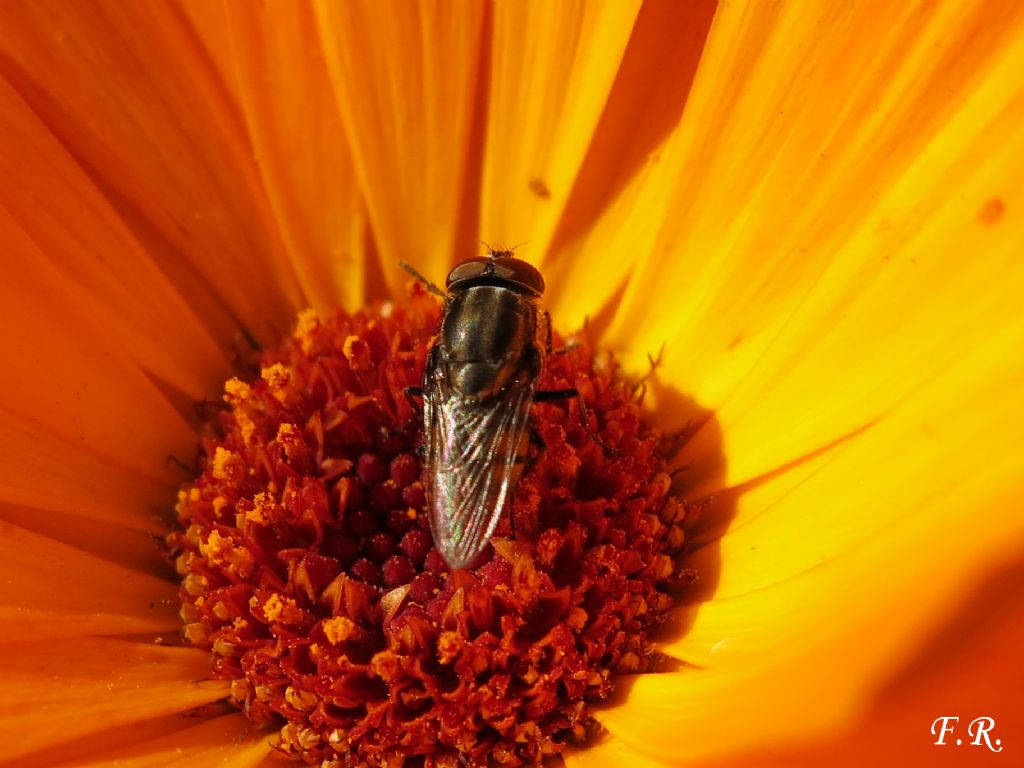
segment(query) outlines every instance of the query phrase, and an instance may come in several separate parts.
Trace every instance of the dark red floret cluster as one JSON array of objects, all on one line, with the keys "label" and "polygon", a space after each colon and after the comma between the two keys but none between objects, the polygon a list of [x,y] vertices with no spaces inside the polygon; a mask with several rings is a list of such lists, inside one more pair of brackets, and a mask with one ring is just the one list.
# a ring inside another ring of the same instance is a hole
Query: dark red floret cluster
[{"label": "dark red floret cluster", "polygon": [[586,341],[548,359],[541,389],[578,388],[586,407],[574,399],[533,405],[534,427],[543,439],[491,544],[473,569],[451,572],[431,542],[418,444],[422,416],[404,390],[419,383],[440,308],[423,290],[415,290],[408,304],[319,319],[303,314],[292,338],[262,356],[260,375],[249,382],[234,378],[225,385],[226,405],[202,442],[201,476],[178,494],[180,528],[167,539],[180,576],[186,640],[212,652],[214,675],[232,681],[231,698],[252,720],[280,725],[279,751],[324,766],[469,766],[532,764],[588,737],[590,706],[611,694],[615,673],[647,671],[653,665],[648,632],[671,607],[666,586],[683,543],[683,507],[670,496],[659,434],[642,424],[637,399],[607,358],[595,358]]}]

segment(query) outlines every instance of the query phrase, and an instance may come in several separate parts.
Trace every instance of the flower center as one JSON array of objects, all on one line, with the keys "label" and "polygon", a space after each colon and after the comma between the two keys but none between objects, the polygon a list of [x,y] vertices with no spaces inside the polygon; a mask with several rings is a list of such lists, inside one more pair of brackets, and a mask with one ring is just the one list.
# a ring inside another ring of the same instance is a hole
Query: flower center
[{"label": "flower center", "polygon": [[683,542],[683,507],[670,497],[660,434],[642,425],[638,400],[607,358],[596,359],[585,341],[547,359],[540,389],[578,389],[580,397],[532,405],[532,428],[538,434],[509,508],[483,554],[470,568],[451,571],[434,546],[427,518],[419,445],[424,417],[405,389],[421,383],[427,350],[440,316],[437,301],[416,288],[408,305],[318,319],[304,313],[292,338],[262,356],[260,377],[247,383],[233,378],[225,385],[227,407],[203,441],[202,474],[179,494],[177,510],[182,529],[167,538],[180,576],[186,639],[212,652],[215,675],[232,680],[231,698],[253,721],[281,723],[278,750],[324,766],[438,766],[534,763],[588,737],[588,706],[609,696],[615,673],[647,671],[653,665],[647,632],[671,607],[666,585]]}]

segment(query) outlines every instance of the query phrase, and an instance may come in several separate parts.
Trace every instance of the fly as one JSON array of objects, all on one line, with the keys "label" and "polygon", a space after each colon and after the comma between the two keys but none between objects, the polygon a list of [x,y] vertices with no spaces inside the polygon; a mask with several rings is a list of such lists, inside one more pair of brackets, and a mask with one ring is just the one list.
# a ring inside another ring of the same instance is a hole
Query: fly
[{"label": "fly", "polygon": [[443,292],[406,264],[401,265],[445,300],[440,330],[427,356],[422,388],[411,388],[409,393],[423,395],[426,484],[431,526],[436,547],[452,570],[469,566],[488,544],[504,511],[509,505],[528,450],[530,405],[534,402],[578,396],[576,389],[538,391],[537,383],[552,345],[549,317],[539,304],[546,285],[538,269],[507,251],[492,251],[488,256],[468,259],[452,268]]}]

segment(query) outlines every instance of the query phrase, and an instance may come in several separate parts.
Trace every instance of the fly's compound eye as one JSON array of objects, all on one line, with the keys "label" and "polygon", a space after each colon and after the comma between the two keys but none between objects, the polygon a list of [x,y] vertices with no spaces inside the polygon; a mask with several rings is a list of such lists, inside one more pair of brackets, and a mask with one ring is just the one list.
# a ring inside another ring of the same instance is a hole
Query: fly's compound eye
[{"label": "fly's compound eye", "polygon": [[545,285],[542,274],[528,262],[503,254],[493,256],[472,258],[462,262],[454,267],[447,277],[446,286],[450,291],[457,291],[471,285],[488,283],[509,284],[535,296],[543,295]]}]

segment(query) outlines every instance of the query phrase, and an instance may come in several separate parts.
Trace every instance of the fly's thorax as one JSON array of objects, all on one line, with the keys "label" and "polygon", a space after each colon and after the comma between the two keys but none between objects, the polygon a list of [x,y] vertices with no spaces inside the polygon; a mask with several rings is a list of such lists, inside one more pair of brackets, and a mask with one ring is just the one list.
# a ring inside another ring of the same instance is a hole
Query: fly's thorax
[{"label": "fly's thorax", "polygon": [[450,386],[462,396],[483,399],[495,396],[515,381],[538,376],[543,354],[537,343],[539,309],[535,298],[506,286],[485,284],[472,286],[452,294],[448,300],[438,342],[441,361]]}]

